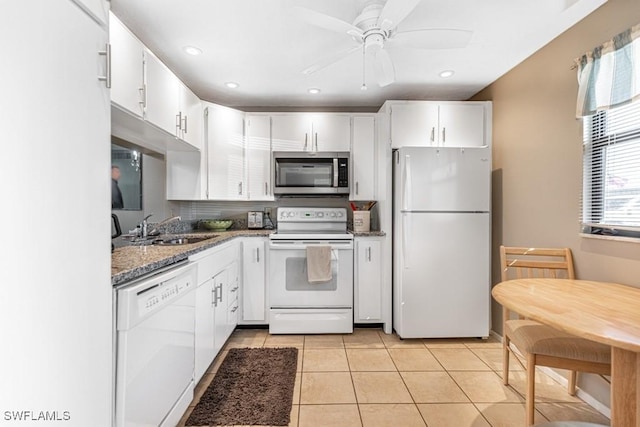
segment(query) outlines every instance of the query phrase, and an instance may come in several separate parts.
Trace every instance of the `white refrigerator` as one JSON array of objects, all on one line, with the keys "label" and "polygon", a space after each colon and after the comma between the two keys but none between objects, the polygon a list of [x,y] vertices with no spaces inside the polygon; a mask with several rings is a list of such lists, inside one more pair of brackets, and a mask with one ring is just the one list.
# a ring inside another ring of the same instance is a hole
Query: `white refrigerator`
[{"label": "white refrigerator", "polygon": [[490,261],[491,151],[489,147],[456,148],[452,147],[403,147],[394,152],[393,217],[393,325],[398,335],[403,338],[488,337],[490,328]]}]

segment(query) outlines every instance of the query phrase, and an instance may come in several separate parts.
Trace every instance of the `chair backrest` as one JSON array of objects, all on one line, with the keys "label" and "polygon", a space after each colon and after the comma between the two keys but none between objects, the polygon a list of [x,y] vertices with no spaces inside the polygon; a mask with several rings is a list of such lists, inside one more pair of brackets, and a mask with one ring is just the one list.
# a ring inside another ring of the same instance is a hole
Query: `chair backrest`
[{"label": "chair backrest", "polygon": [[568,248],[536,248],[510,247],[500,246],[501,270],[501,281],[520,278],[558,278],[575,279],[575,275],[571,250]]}]

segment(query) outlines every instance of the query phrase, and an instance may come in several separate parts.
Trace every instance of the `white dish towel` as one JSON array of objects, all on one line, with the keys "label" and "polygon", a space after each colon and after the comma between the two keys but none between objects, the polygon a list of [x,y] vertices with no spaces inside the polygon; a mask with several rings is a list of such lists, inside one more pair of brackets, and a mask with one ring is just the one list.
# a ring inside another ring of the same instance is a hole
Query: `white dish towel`
[{"label": "white dish towel", "polygon": [[331,246],[308,246],[306,249],[308,282],[312,284],[317,283],[322,283],[332,280],[331,262]]}]

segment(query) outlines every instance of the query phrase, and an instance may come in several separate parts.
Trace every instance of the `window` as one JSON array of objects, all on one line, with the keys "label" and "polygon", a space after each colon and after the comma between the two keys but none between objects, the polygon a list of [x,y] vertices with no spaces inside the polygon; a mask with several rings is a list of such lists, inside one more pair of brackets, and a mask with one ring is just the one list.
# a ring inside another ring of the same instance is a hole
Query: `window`
[{"label": "window", "polygon": [[636,237],[640,237],[640,100],[612,109],[598,112],[590,116],[584,117],[583,154],[583,166],[582,229],[584,233]]}]

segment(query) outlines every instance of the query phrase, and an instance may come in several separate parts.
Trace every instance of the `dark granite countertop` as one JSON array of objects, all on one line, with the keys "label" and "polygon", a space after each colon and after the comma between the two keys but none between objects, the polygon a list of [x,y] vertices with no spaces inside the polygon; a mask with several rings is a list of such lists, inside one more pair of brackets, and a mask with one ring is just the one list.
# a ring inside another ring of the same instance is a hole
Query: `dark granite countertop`
[{"label": "dark granite countertop", "polygon": [[237,237],[268,236],[274,230],[250,230],[246,229],[218,232],[195,231],[182,234],[175,234],[176,237],[182,236],[201,237],[212,235],[217,236],[200,242],[190,244],[171,246],[148,245],[142,246],[129,245],[116,248],[112,254],[111,268],[112,282],[114,286],[133,280],[172,264],[185,260],[190,256],[202,251],[219,245]]}]

